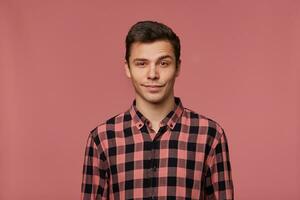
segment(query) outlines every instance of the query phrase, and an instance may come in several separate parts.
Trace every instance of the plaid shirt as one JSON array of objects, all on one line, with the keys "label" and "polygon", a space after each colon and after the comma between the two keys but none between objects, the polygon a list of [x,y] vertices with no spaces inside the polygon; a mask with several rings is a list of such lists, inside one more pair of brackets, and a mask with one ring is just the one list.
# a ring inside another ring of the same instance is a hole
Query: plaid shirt
[{"label": "plaid shirt", "polygon": [[81,200],[110,199],[202,199],[233,199],[233,186],[227,139],[224,131],[218,123],[183,106],[179,97],[174,97],[176,107],[160,122],[160,128],[157,133],[151,128],[151,124],[137,109],[135,99],[129,110],[116,116],[97,126],[89,135],[85,152],[81,190]]}]

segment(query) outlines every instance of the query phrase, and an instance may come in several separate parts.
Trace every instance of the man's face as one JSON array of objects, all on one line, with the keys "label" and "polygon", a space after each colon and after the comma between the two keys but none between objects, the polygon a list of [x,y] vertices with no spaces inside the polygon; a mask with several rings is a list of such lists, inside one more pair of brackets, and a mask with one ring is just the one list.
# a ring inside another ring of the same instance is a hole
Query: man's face
[{"label": "man's face", "polygon": [[140,99],[149,103],[156,104],[160,103],[169,98],[174,96],[173,90],[176,77],[179,75],[180,63],[177,64],[177,70],[176,67],[176,61],[173,49],[171,43],[163,40],[159,40],[151,43],[143,43],[137,42],[132,45],[129,59],[129,63],[126,62],[125,66],[126,74],[131,80],[135,89],[136,97]]}]

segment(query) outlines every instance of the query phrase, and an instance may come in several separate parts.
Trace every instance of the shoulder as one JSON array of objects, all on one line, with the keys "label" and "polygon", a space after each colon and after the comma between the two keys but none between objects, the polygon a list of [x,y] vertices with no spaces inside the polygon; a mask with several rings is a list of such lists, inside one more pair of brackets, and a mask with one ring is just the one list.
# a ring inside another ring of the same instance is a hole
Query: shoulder
[{"label": "shoulder", "polygon": [[114,135],[116,131],[121,130],[123,127],[124,122],[131,120],[131,116],[128,110],[127,111],[119,113],[109,118],[95,126],[90,132],[91,137],[95,140],[96,144],[101,142],[102,142],[108,139]]},{"label": "shoulder", "polygon": [[199,127],[199,132],[200,134],[204,134],[208,136],[212,139],[220,139],[225,133],[223,128],[217,120],[200,113],[188,108],[184,108],[183,121],[190,121],[187,123],[191,126],[195,127]]}]

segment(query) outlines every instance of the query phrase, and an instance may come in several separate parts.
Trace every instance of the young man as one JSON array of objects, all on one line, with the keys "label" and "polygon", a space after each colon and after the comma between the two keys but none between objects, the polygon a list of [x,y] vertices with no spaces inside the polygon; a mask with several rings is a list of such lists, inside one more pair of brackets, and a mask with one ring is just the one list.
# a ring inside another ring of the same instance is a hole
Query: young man
[{"label": "young man", "polygon": [[141,21],[132,26],[126,38],[126,57],[125,68],[126,74],[131,81],[135,91],[135,98],[131,106],[127,111],[109,119],[91,131],[88,138],[85,154],[81,192],[81,200],[100,199],[216,199],[233,199],[233,186],[227,139],[221,126],[215,121],[184,107],[179,97],[174,97],[174,82],[180,71],[180,42],[178,37],[170,28],[163,24],[151,21]]}]

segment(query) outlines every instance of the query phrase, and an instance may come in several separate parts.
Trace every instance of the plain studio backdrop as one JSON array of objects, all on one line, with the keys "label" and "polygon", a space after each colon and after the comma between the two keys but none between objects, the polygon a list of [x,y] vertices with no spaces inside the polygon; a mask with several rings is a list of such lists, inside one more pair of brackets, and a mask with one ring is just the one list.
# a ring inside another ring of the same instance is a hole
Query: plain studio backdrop
[{"label": "plain studio backdrop", "polygon": [[99,0],[81,1],[34,1],[0,0],[0,7],[0,147],[0,200],[70,200],[79,199],[81,183],[84,149],[89,131],[108,118],[128,109],[134,98],[131,82],[126,78],[124,70],[125,37],[130,26],[141,20],[156,20],[171,26],[181,39],[182,45],[182,69],[175,86],[175,95],[181,97],[184,105],[219,122],[227,134],[234,181],[236,199],[243,200],[285,199],[294,200],[300,199],[300,135],[300,5],[299,1],[184,1],[103,1]]}]

